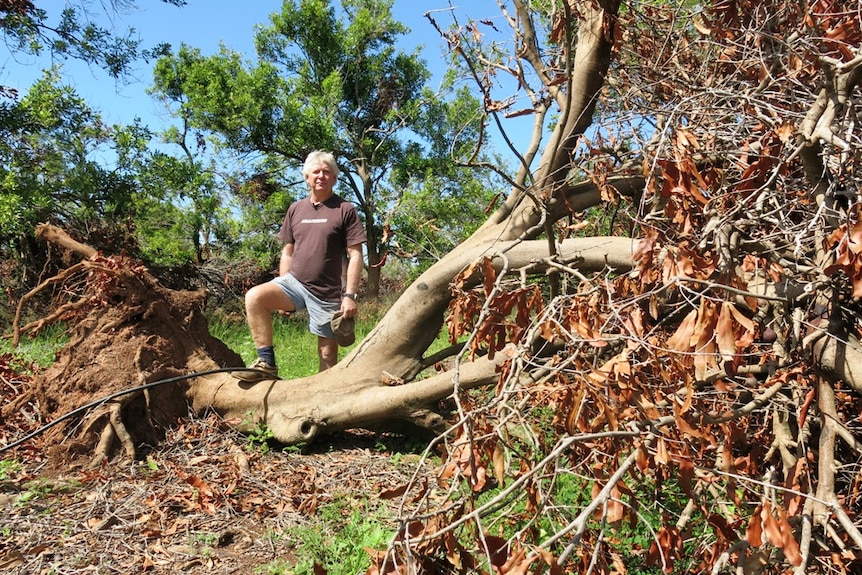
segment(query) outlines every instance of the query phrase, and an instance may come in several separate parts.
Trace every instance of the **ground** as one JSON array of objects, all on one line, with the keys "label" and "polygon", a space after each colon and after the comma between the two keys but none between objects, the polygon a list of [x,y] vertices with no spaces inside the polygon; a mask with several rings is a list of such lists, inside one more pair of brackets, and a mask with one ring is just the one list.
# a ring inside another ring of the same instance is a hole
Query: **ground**
[{"label": "ground", "polygon": [[[259,437],[240,435],[212,414],[179,419],[159,445],[143,450],[135,462],[118,457],[103,462],[98,468],[88,470],[89,453],[56,458],[56,450],[49,455],[42,434],[0,455],[0,570],[9,574],[76,573],[203,573],[212,574],[291,573],[303,542],[296,528],[306,527],[305,533],[345,528],[352,510],[365,516],[382,506],[393,512],[402,499],[398,490],[416,470],[417,455],[408,448],[416,445],[406,438],[355,431],[325,437],[310,446],[283,450]],[[37,429],[41,423],[37,406],[29,402],[3,421],[0,430],[0,449]],[[0,393],[4,405],[25,394],[31,381],[5,358],[0,363]],[[331,515],[334,508],[344,515],[341,526]],[[320,523],[327,507],[327,523]],[[389,533],[395,525],[382,525]]]},{"label": "ground", "polygon": [[357,523],[378,534],[372,547],[386,546],[402,498],[417,495],[404,488],[418,470],[422,444],[408,437],[355,430],[315,438],[314,444],[284,448],[271,442],[267,429],[242,434],[206,408],[190,409],[188,375],[243,365],[240,356],[209,334],[205,312],[207,293],[202,290],[172,290],[161,285],[141,264],[126,257],[92,255],[36,288],[62,286],[49,314],[19,329],[22,334],[37,331],[45,323],[62,319],[69,328],[70,339],[47,369],[22,364],[7,354],[0,361],[0,571],[13,574],[148,573],[277,574],[312,571],[310,550],[321,548],[317,558],[325,564],[313,573],[339,572],[341,556],[362,557],[363,565],[351,565],[351,575],[365,571],[372,562],[362,549],[328,552],[329,535],[350,535]]}]

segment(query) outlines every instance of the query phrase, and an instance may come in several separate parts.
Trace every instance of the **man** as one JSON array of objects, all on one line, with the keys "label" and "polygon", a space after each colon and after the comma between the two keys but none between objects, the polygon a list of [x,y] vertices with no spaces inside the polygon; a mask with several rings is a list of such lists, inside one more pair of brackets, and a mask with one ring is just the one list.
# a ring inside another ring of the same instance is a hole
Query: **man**
[{"label": "man", "polygon": [[341,317],[351,320],[357,313],[356,297],[363,268],[362,247],[367,238],[353,205],[333,193],[339,170],[332,154],[316,150],[308,155],[301,171],[309,189],[309,196],[293,203],[288,209],[278,236],[284,243],[280,258],[279,277],[250,289],[245,298],[247,319],[258,357],[247,369],[234,372],[236,379],[251,383],[267,379],[279,379],[274,352],[272,314],[277,311],[289,313],[306,308],[309,316],[309,330],[318,337],[319,370],[323,371],[335,365],[338,359],[338,342],[332,328],[333,313],[340,312]]}]

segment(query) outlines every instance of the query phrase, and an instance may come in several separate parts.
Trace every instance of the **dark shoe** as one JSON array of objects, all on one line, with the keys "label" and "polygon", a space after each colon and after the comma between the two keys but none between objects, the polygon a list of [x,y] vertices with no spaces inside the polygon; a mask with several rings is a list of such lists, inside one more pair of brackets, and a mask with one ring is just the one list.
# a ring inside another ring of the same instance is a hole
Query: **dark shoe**
[{"label": "dark shoe", "polygon": [[254,383],[265,380],[278,380],[278,371],[277,367],[271,365],[261,358],[257,358],[246,370],[241,369],[233,372],[233,377],[241,381],[249,383]]}]

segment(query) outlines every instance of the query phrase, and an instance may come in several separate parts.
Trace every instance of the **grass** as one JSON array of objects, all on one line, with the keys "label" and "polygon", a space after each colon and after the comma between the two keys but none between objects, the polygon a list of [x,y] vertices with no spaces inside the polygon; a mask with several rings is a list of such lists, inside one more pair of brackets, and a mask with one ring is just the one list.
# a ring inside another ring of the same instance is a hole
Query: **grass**
[{"label": "grass", "polygon": [[33,365],[43,368],[50,366],[56,359],[56,354],[69,340],[66,325],[62,323],[49,325],[34,337],[23,335],[16,349],[11,346],[11,338],[0,337],[0,353],[7,353],[14,357],[13,368],[20,369],[20,373],[30,373]]},{"label": "grass", "polygon": [[[273,315],[274,346],[279,370],[279,375],[283,380],[311,375],[318,372],[317,337],[308,331],[306,312],[300,312],[287,317]],[[257,357],[254,344],[243,316],[239,314],[225,314],[217,310],[209,315],[209,331],[242,357],[247,365]],[[339,358],[343,358],[373,329],[391,305],[391,300],[382,298],[377,301],[361,301],[356,323],[356,341],[352,346],[339,348]]]},{"label": "grass", "polygon": [[[280,378],[301,377],[315,373],[317,369],[317,338],[308,332],[304,317],[295,316],[288,318],[273,316],[274,343]],[[222,341],[230,348],[242,356],[244,362],[248,365],[257,357],[253,341],[243,318],[221,316],[217,313],[210,318],[209,332]]]},{"label": "grass", "polygon": [[315,564],[322,566],[329,575],[353,575],[364,572],[369,567],[369,557],[364,547],[373,548],[384,547],[391,535],[381,527],[389,513],[384,510],[370,506],[367,501],[353,499],[346,497],[335,497],[332,501],[322,506],[309,525],[290,529],[289,535],[296,540],[297,551],[296,555],[297,561],[293,568],[293,573],[299,575],[316,573]]}]

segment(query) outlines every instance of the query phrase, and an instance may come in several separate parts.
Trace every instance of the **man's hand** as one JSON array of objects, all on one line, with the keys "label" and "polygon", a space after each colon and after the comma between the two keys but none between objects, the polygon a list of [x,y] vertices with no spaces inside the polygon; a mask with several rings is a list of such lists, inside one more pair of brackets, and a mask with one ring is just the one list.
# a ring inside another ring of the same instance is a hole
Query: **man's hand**
[{"label": "man's hand", "polygon": [[342,297],[341,304],[341,310],[343,317],[348,318],[352,318],[356,316],[358,309],[357,303],[354,299],[347,297]]}]

